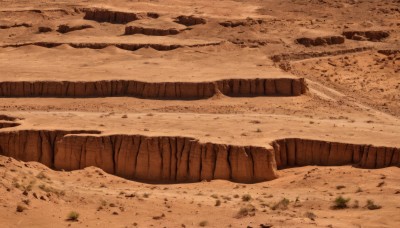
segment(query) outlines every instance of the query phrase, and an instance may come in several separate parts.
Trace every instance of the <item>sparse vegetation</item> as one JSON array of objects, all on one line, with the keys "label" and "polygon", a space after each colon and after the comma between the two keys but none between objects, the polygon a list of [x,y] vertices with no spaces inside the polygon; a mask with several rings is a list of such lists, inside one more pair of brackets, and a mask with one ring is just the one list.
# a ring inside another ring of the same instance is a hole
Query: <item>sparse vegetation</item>
[{"label": "sparse vegetation", "polygon": [[381,186],[385,185],[385,181],[380,182],[377,186],[378,187],[383,187]]},{"label": "sparse vegetation", "polygon": [[41,184],[40,186],[39,184],[39,189],[43,190],[45,192],[49,193],[53,193],[57,195],[58,196],[63,196],[65,195],[65,191],[56,189],[50,186],[46,186],[45,184]]},{"label": "sparse vegetation", "polygon": [[335,187],[337,188],[335,189],[339,190],[345,188],[347,188],[343,185],[339,185]]},{"label": "sparse vegetation", "polygon": [[22,212],[27,209],[24,205],[18,204],[16,208],[17,213],[18,212]]},{"label": "sparse vegetation", "polygon": [[143,196],[145,198],[147,198],[151,195],[148,193],[144,193]]},{"label": "sparse vegetation", "polygon": [[208,221],[204,220],[205,221],[201,221],[199,224],[200,227],[204,227],[208,225],[210,223]]},{"label": "sparse vegetation", "polygon": [[377,205],[375,204],[373,200],[367,200],[367,202],[366,207],[370,210],[375,210],[383,208],[381,207],[383,206]]},{"label": "sparse vegetation", "polygon": [[252,200],[252,199],[251,195],[247,194],[246,194],[242,196],[242,201],[248,202],[248,201]]},{"label": "sparse vegetation", "polygon": [[258,120],[253,120],[249,122],[255,124],[260,124],[262,122]]},{"label": "sparse vegetation", "polygon": [[253,205],[249,204],[244,207],[240,208],[239,212],[237,213],[236,218],[241,218],[247,216],[254,216],[255,214],[256,209]]},{"label": "sparse vegetation", "polygon": [[352,206],[352,208],[357,209],[355,208],[359,208],[359,201],[357,200],[355,200]]},{"label": "sparse vegetation", "polygon": [[276,209],[285,210],[287,209],[290,202],[288,199],[284,198],[271,207],[272,210],[278,210]]},{"label": "sparse vegetation", "polygon": [[221,201],[219,200],[220,199],[216,200],[215,206],[220,206],[221,205]]},{"label": "sparse vegetation", "polygon": [[343,209],[348,208],[348,205],[347,204],[350,200],[350,198],[345,199],[344,197],[340,196],[336,198],[334,202],[333,209]]},{"label": "sparse vegetation", "polygon": [[165,217],[165,215],[163,212],[162,215],[158,216],[153,216],[152,218],[155,220],[159,220]]},{"label": "sparse vegetation", "polygon": [[50,179],[50,178],[46,176],[48,175],[46,175],[42,172],[40,172],[40,173],[36,175],[36,178],[43,180],[44,179]]},{"label": "sparse vegetation", "polygon": [[211,197],[215,199],[218,199],[218,195],[216,194],[212,194]]},{"label": "sparse vegetation", "polygon": [[70,221],[78,221],[80,214],[74,211],[71,211],[68,215],[67,220]]},{"label": "sparse vegetation", "polygon": [[309,218],[310,220],[314,221],[317,216],[312,212],[308,211],[310,212],[306,212],[305,215],[305,217]]}]

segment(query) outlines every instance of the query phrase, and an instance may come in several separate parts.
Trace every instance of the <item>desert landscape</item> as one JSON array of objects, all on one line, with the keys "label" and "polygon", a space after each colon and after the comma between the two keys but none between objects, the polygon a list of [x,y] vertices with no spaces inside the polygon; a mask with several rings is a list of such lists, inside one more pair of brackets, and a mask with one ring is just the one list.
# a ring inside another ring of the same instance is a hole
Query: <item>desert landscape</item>
[{"label": "desert landscape", "polygon": [[400,80],[400,1],[348,0],[224,0],[216,1],[150,0],[0,1],[0,227],[249,227],[400,227]]}]

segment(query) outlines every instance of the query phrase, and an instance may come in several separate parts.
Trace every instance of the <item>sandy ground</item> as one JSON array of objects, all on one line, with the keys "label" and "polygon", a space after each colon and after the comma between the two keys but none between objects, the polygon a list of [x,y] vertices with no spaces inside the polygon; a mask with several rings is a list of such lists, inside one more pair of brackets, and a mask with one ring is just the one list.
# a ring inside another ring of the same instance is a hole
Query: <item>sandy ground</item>
[{"label": "sandy ground", "polygon": [[[362,0],[330,0],[212,1],[208,0],[194,1],[173,0],[159,1],[49,1],[16,1],[0,0],[0,82],[13,81],[76,81],[135,80],[147,82],[200,82],[227,79],[286,78],[305,78],[309,89],[307,93],[297,97],[232,97],[220,95],[208,99],[190,100],[161,100],[127,97],[63,98],[26,97],[22,98],[0,97],[0,114],[20,118],[15,120],[0,119],[0,126],[13,126],[1,128],[1,132],[54,129],[95,130],[103,134],[136,134],[156,136],[172,135],[193,137],[205,142],[270,147],[269,143],[276,139],[292,137],[400,148],[400,55],[399,4],[396,0],[381,2]],[[399,227],[400,197],[400,167],[389,167],[375,170],[359,169],[351,166],[333,167],[296,167],[277,171],[280,177],[272,181],[248,185],[219,180],[189,184],[161,185],[135,182],[110,175],[95,167],[69,172],[51,170],[35,162],[21,162],[0,155],[0,227],[199,227]],[[84,9],[103,8],[112,11],[142,14],[157,13],[157,18],[145,18],[127,23],[110,23],[84,19]],[[343,31],[388,32],[389,36],[375,41],[361,36],[360,40],[344,39],[344,43],[331,45],[305,46],[296,42],[299,37],[313,39],[343,35]],[[140,26],[160,31],[171,28],[179,29],[179,33],[174,35],[124,34],[126,26]],[[188,26],[176,23],[176,18],[182,15],[204,19],[207,23]],[[350,199],[347,209],[332,209],[335,199],[340,196]],[[122,49],[120,45],[154,45],[134,50]],[[80,213],[78,221],[66,221],[71,210]],[[57,31],[60,25],[81,28],[65,33]],[[369,199],[381,207],[371,211],[366,205]],[[37,46],[41,42],[51,43],[49,47]],[[41,27],[47,28],[49,32],[40,32]],[[273,56],[293,56],[286,59]]]},{"label": "sandy ground", "polygon": [[[303,227],[397,227],[400,223],[398,216],[400,206],[399,169],[394,167],[377,170],[367,170],[350,167],[306,167],[281,170],[279,179],[263,183],[250,185],[237,184],[225,181],[216,181],[191,184],[155,185],[134,182],[108,175],[101,170],[91,167],[84,170],[69,172],[60,172],[52,171],[40,164],[18,162],[10,158],[0,157],[0,174],[2,178],[0,192],[2,196],[0,202],[0,218],[4,227],[79,227],[198,227],[203,225],[209,227],[259,227],[271,225],[275,227],[285,227],[290,226]],[[351,199],[348,203],[349,208],[339,210],[332,207],[337,196]],[[70,211],[80,213],[79,222],[67,221]],[[366,209],[367,200],[372,200],[375,205],[383,207],[378,210]],[[23,212],[15,212],[18,205],[24,208]],[[279,203],[284,199],[289,200],[288,206]]]}]

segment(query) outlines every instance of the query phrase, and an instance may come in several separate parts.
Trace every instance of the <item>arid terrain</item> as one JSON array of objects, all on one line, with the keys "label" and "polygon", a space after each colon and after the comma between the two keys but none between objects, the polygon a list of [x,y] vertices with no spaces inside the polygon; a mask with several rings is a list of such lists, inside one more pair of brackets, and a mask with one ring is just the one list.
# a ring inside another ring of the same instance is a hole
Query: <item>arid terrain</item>
[{"label": "arid terrain", "polygon": [[0,227],[316,227],[400,227],[400,80],[400,1],[348,0],[226,0],[216,1],[150,0],[22,1],[0,0]]}]

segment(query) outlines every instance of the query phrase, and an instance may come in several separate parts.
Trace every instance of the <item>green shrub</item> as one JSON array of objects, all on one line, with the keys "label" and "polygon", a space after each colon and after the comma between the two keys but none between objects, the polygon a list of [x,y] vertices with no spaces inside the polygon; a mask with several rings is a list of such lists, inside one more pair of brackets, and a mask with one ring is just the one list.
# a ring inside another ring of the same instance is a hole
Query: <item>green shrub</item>
[{"label": "green shrub", "polygon": [[18,204],[20,205],[17,205],[16,211],[18,212],[22,212],[27,209],[25,206]]},{"label": "green shrub", "polygon": [[246,194],[242,196],[242,201],[248,202],[249,201],[252,199],[251,195],[247,194]]},{"label": "green shrub", "polygon": [[370,210],[374,210],[382,208],[382,206],[378,205],[375,204],[374,201],[370,200],[367,200],[367,204],[366,207]]},{"label": "green shrub", "polygon": [[80,214],[74,211],[71,211],[68,215],[67,220],[70,221],[78,221],[80,215],[78,215]]},{"label": "green shrub", "polygon": [[272,207],[271,209],[273,210],[282,209],[280,210],[285,210],[287,209],[290,202],[288,199],[284,198],[278,202],[273,206]]},{"label": "green shrub", "polygon": [[348,208],[348,205],[347,204],[350,200],[350,198],[348,198],[346,199],[341,196],[340,196],[336,198],[334,202],[333,208],[336,209],[341,209]]}]

